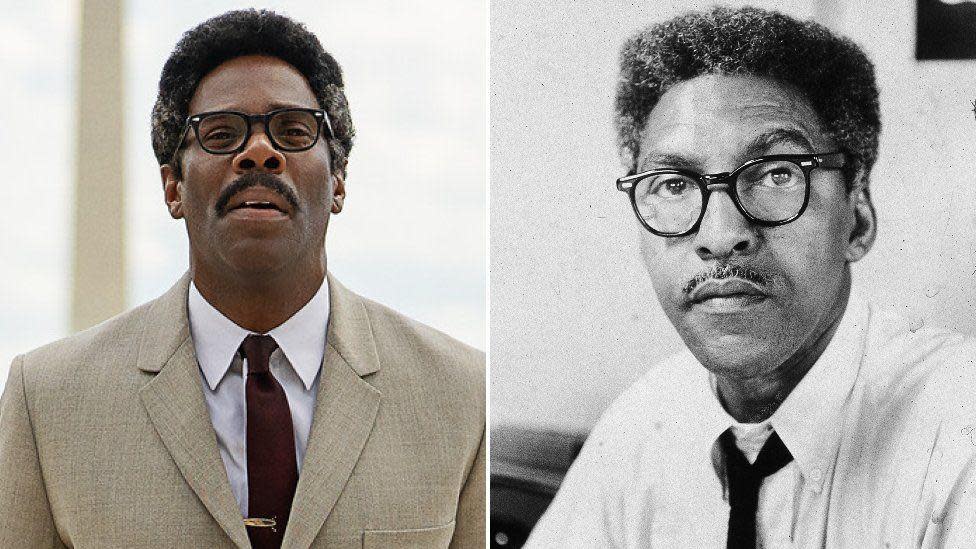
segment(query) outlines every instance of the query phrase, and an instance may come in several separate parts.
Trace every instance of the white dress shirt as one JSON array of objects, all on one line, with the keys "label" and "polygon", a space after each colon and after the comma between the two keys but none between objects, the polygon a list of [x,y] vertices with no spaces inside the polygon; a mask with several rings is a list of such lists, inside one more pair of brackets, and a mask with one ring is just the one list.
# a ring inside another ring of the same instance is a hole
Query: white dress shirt
[{"label": "white dress shirt", "polygon": [[[912,326],[909,321],[878,309],[853,295],[837,331],[821,357],[768,421],[795,459],[762,482],[756,532],[763,547],[831,548],[860,547],[899,548],[976,547],[976,344],[957,334]],[[723,457],[716,439],[735,422],[718,402],[708,371],[686,350],[653,368],[614,402],[594,429],[549,509],[532,534],[526,548],[617,548],[726,547],[729,512]]]},{"label": "white dress shirt", "polygon": [[[205,300],[192,282],[188,297],[188,312],[191,335],[204,382],[204,395],[216,435],[219,449],[232,490],[244,517],[248,516],[248,483],[247,476],[245,383],[248,362],[241,359],[238,350],[245,337],[252,333],[231,321]],[[270,370],[284,390],[288,401],[294,432],[297,463],[300,472],[308,441],[325,347],[330,305],[328,282],[325,278],[320,288],[309,302],[284,323],[268,332],[279,346],[270,357]]]}]

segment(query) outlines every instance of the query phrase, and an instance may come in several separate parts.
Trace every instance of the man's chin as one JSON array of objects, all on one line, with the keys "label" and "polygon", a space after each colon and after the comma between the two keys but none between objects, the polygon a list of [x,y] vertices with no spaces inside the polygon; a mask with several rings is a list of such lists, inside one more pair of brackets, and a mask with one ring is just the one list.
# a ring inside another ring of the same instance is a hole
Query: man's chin
[{"label": "man's chin", "polygon": [[241,239],[224,248],[221,254],[224,263],[229,270],[240,275],[259,277],[268,276],[287,270],[290,265],[294,264],[294,254],[290,252],[289,244],[276,238],[261,237]]},{"label": "man's chin", "polygon": [[688,334],[685,330],[678,330],[686,345],[699,362],[708,370],[716,375],[738,377],[750,377],[774,370],[791,354],[789,350],[779,348],[783,341],[790,341],[779,336],[774,338],[769,332],[746,332],[728,333],[709,331],[704,333],[697,331]]}]

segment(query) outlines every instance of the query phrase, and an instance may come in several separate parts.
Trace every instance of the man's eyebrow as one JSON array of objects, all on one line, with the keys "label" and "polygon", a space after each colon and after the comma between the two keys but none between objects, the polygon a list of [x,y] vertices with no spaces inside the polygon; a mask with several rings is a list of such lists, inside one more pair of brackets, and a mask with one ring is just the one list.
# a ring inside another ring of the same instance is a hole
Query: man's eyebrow
[{"label": "man's eyebrow", "polygon": [[[303,108],[310,108],[316,109],[320,108],[317,104],[313,107],[304,104],[298,103],[275,101],[276,102],[269,103],[266,112],[284,109]],[[227,105],[225,106],[219,106],[215,108],[209,108],[204,112],[219,112],[223,111],[240,112],[245,112],[245,110],[233,105]],[[264,114],[263,112],[261,113],[248,113],[251,114]]]},{"label": "man's eyebrow", "polygon": [[670,168],[694,170],[698,167],[698,163],[680,155],[669,153],[651,153],[641,161],[638,168],[638,172],[661,168]]},{"label": "man's eyebrow", "polygon": [[[747,159],[768,154],[769,150],[778,145],[786,145],[801,149],[805,152],[811,153],[815,152],[812,143],[801,130],[793,128],[777,128],[760,134],[751,140],[744,150],[743,157]],[[640,161],[636,173],[662,168],[670,168],[690,170],[694,171],[700,169],[701,162],[675,153],[657,152],[651,152]]]},{"label": "man's eyebrow", "polygon": [[303,104],[296,103],[274,102],[269,105],[269,112],[275,110],[297,108],[312,108],[317,109],[320,107],[316,104],[313,108]]},{"label": "man's eyebrow", "polygon": [[751,156],[757,156],[765,154],[776,145],[791,145],[803,149],[807,152],[814,153],[814,148],[811,142],[803,132],[797,129],[789,128],[779,128],[774,130],[761,134],[754,138],[745,149],[746,155]]}]

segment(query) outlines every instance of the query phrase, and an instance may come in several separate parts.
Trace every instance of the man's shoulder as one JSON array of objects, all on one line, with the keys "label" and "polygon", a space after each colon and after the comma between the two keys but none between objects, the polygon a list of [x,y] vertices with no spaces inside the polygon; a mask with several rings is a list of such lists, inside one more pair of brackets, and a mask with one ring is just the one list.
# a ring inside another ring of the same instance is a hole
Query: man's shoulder
[{"label": "man's shoulder", "polygon": [[[355,345],[373,344],[379,371],[369,377],[369,383],[383,393],[385,398],[406,407],[418,405],[434,409],[452,410],[480,425],[484,425],[486,390],[486,369],[484,353],[442,332],[406,316],[386,306],[341,287],[336,282],[337,300],[333,313],[343,315],[343,334],[349,334],[348,318],[359,317],[357,331],[369,330],[369,337],[354,336]],[[337,342],[340,355],[344,344]]]},{"label": "man's shoulder", "polygon": [[[880,391],[910,390],[923,394],[938,386],[942,389],[943,381],[951,381],[953,385],[968,380],[976,383],[976,338],[943,328],[926,326],[924,320],[910,318],[884,307],[872,303],[870,307],[871,313],[871,326],[864,343],[864,357],[861,376],[865,383]],[[970,392],[967,388],[965,395],[958,395],[970,400]],[[943,396],[950,397],[951,393]]]},{"label": "man's shoulder", "polygon": [[80,375],[91,377],[90,373],[107,369],[116,370],[122,364],[131,365],[130,371],[136,371],[143,348],[148,345],[167,346],[188,335],[186,315],[186,298],[189,285],[189,275],[185,274],[167,291],[157,298],[119,314],[92,327],[28,352],[18,358],[24,365],[25,376],[43,377],[53,375],[61,378]]},{"label": "man's shoulder", "polygon": [[871,326],[865,348],[868,353],[886,353],[887,355],[904,357],[903,361],[918,361],[934,358],[948,358],[954,354],[963,359],[974,358],[969,355],[973,348],[973,338],[958,332],[936,326],[928,326],[924,317],[913,318],[891,308],[874,302],[868,302],[871,318]]},{"label": "man's shoulder", "polygon": [[671,471],[689,465],[685,460],[674,460],[676,449],[688,440],[702,436],[700,421],[692,416],[701,410],[700,400],[709,395],[708,373],[686,349],[656,363],[617,397],[604,413],[589,434],[579,456],[572,466],[555,505],[565,508],[564,513],[577,513],[581,506],[595,505],[592,510],[630,500],[631,495],[643,494],[646,487],[666,469]]},{"label": "man's shoulder", "polygon": [[976,339],[954,331],[925,325],[925,321],[898,313],[889,307],[871,303],[869,324],[861,363],[851,403],[859,414],[845,423],[849,432],[871,434],[852,437],[846,444],[856,445],[859,453],[873,456],[864,474],[872,478],[886,474],[892,478],[924,475],[926,505],[931,509],[932,521],[939,522],[955,505],[961,480],[971,476],[976,440],[973,435],[973,427],[976,423],[976,401],[973,390],[976,385]]},{"label": "man's shoulder", "polygon": [[590,436],[602,437],[608,444],[633,446],[635,451],[651,438],[663,439],[668,426],[680,427],[687,424],[688,417],[701,409],[701,399],[708,397],[708,373],[688,350],[684,349],[654,364],[615,399],[602,415]]},{"label": "man's shoulder", "polygon": [[[875,303],[869,303],[870,315],[853,394],[859,412],[856,421],[867,429],[898,433],[912,433],[911,438],[934,443],[935,438],[949,432],[968,433],[966,426],[976,424],[976,398],[972,395],[976,383],[976,338],[939,327],[925,326],[924,322]],[[973,448],[967,436],[959,439],[960,451],[969,451]]]},{"label": "man's shoulder", "polygon": [[634,382],[614,400],[607,412],[626,413],[639,410],[654,413],[666,413],[676,406],[698,397],[708,382],[708,373],[688,349],[684,349],[653,364]]},{"label": "man's shoulder", "polygon": [[111,395],[134,395],[144,383],[144,375],[137,367],[147,328],[151,326],[150,319],[153,301],[120,314],[97,325],[30,351],[16,357],[9,376],[18,375],[28,398],[41,418],[43,410],[60,410],[68,400],[76,407],[83,406],[82,402],[91,402],[90,397],[98,399],[115,398]]},{"label": "man's shoulder", "polygon": [[[438,436],[463,436],[466,445],[476,449],[483,432],[486,416],[486,370],[484,353],[433,328],[410,318],[386,306],[357,295],[364,311],[380,368],[366,380],[382,393],[388,409],[415,418],[435,410],[439,417],[451,417],[453,427],[439,431]],[[420,426],[421,430],[435,426],[437,422]]]},{"label": "man's shoulder", "polygon": [[25,375],[62,375],[77,371],[80,366],[93,367],[112,365],[131,356],[134,366],[139,343],[143,336],[145,325],[145,321],[153,303],[149,302],[129,310],[89,328],[29,351],[18,357],[25,366]]},{"label": "man's shoulder", "polygon": [[483,382],[485,374],[485,353],[429,326],[370,299],[360,296],[361,301],[369,319],[370,328],[379,353],[390,358],[398,358],[397,362],[406,366],[432,367],[455,371],[460,375],[473,376]]}]

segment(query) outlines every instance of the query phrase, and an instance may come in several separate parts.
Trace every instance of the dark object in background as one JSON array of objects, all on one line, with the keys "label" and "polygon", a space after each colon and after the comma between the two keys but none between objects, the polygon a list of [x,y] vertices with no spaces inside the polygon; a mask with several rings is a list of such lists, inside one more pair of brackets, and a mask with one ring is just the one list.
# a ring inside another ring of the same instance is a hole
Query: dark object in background
[{"label": "dark object in background", "polygon": [[916,59],[921,60],[946,59],[976,59],[976,0],[918,0],[917,13]]},{"label": "dark object in background", "polygon": [[510,427],[499,427],[491,432],[490,466],[491,478],[490,539],[492,548],[517,549],[523,545],[532,529],[547,508],[560,485],[566,472],[578,454],[586,438],[586,434],[574,434],[550,431],[535,431]]}]

